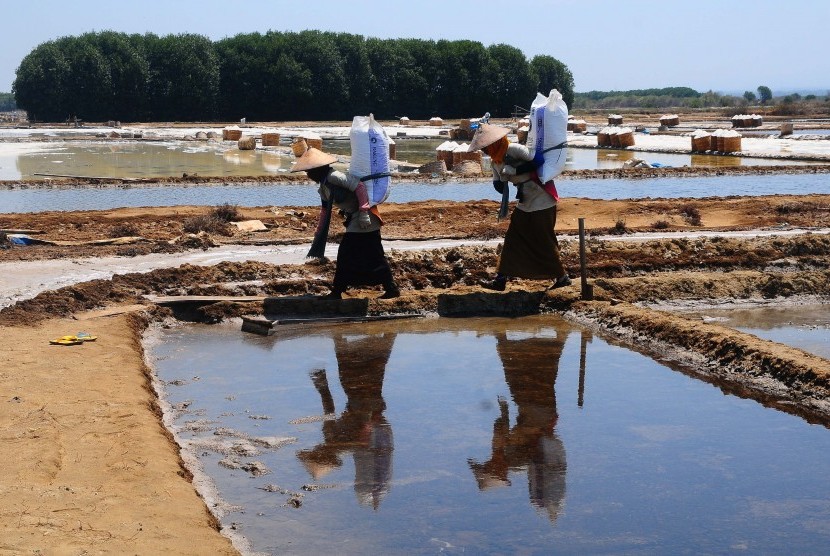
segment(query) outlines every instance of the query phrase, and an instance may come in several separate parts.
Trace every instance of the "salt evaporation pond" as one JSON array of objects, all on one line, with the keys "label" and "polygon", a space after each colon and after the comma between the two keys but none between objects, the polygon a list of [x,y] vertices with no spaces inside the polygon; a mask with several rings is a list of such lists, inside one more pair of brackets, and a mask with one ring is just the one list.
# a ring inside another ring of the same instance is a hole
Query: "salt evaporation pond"
[{"label": "salt evaporation pond", "polygon": [[[111,140],[107,141],[90,141],[69,140],[45,142],[0,143],[0,180],[35,180],[47,178],[42,174],[123,178],[178,177],[185,173],[203,176],[246,176],[269,175],[288,171],[295,158],[290,154],[270,147],[241,152],[233,142],[180,141],[176,140],[154,141]],[[623,150],[570,148],[568,152],[566,169],[594,169],[621,168],[626,161],[637,158],[665,166],[736,166],[803,165],[812,162],[782,159],[669,153],[654,153]],[[436,160],[435,148],[447,139],[414,139],[399,139],[396,145],[396,159],[418,165]],[[326,139],[323,143],[323,149],[334,154],[351,155],[349,140]]]},{"label": "salt evaporation pond", "polygon": [[[124,207],[236,204],[243,206],[315,206],[319,204],[317,188],[310,184],[268,184],[255,185],[229,184],[224,185],[148,186],[89,187],[62,189],[45,188],[0,190],[0,213],[35,212],[54,210],[101,210]],[[643,198],[696,198],[716,196],[756,196],[760,195],[830,193],[830,182],[825,175],[793,174],[779,175],[637,179],[557,179],[559,193],[567,203],[567,198],[612,199]],[[394,204],[429,200],[462,201],[487,199],[496,200],[497,196],[490,181],[473,183],[448,182],[439,184],[409,183],[395,183],[388,200]]]},{"label": "salt evaporation pond", "polygon": [[690,315],[719,323],[762,338],[801,349],[830,360],[830,304],[810,305],[770,306],[734,309],[714,309],[700,312],[696,311]]},{"label": "salt evaporation pond", "polygon": [[[821,553],[830,541],[830,430],[734,396],[630,350],[611,344],[552,315],[510,319],[430,319],[299,329],[284,328],[272,337],[243,334],[236,325],[189,325],[162,331],[147,350],[174,406],[188,408],[173,421],[182,441],[190,445],[226,503],[239,506],[221,520],[248,538],[255,550],[273,554],[572,553]],[[248,438],[296,438],[293,443],[252,453]],[[236,467],[256,461],[271,472],[260,476]],[[237,449],[218,453],[217,440]]]}]

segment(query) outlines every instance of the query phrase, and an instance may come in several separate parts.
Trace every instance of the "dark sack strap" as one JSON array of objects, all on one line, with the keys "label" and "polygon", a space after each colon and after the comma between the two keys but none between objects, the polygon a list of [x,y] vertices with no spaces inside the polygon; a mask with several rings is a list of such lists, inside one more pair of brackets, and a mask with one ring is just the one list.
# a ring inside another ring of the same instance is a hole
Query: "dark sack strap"
[{"label": "dark sack strap", "polygon": [[391,177],[391,173],[387,172],[380,172],[382,173],[371,174],[360,178],[360,181],[365,182],[365,181],[374,180],[386,177]]},{"label": "dark sack strap", "polygon": [[543,150],[543,154],[553,150],[561,149],[566,147],[567,145],[567,141],[561,143],[557,145]]}]

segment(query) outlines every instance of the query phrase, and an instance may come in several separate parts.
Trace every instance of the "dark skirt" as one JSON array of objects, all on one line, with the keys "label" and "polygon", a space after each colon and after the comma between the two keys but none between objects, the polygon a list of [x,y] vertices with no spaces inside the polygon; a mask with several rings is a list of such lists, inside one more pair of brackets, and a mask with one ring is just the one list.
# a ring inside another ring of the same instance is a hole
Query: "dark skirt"
[{"label": "dark skirt", "polygon": [[560,256],[557,239],[554,230],[556,219],[556,206],[539,211],[529,212],[514,209],[505,238],[497,272],[505,276],[530,279],[555,279],[564,275],[565,271]]},{"label": "dark skirt", "polygon": [[346,232],[343,237],[338,249],[333,290],[344,291],[349,286],[359,286],[386,285],[392,283],[392,274],[382,246],[380,230],[370,232]]}]

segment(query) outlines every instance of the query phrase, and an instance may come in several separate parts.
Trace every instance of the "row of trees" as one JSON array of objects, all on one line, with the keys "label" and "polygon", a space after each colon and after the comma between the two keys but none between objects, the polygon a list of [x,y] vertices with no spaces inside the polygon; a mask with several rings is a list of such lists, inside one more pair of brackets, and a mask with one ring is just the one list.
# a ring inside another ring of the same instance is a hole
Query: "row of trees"
[{"label": "row of trees", "polygon": [[[575,94],[574,107],[578,109],[600,109],[604,110],[621,108],[644,109],[657,109],[686,108],[690,109],[711,108],[744,107],[756,99],[753,93],[746,93],[742,96],[723,94],[712,91],[700,92],[688,87],[670,87],[657,89],[642,89],[622,91],[593,91]],[[759,86],[759,93],[764,89]]]},{"label": "row of trees", "polygon": [[16,110],[17,106],[13,94],[9,93],[0,93],[0,112],[6,112]]},{"label": "row of trees", "polygon": [[622,91],[593,91],[575,94],[574,107],[580,109],[604,109],[627,108],[655,109],[677,107],[696,108],[706,106],[720,106],[722,102],[721,95],[712,92],[702,93],[688,87],[667,87],[669,88],[641,89]]},{"label": "row of trees", "polygon": [[380,119],[405,115],[414,118],[475,116],[488,111],[496,117],[510,116],[516,105],[528,107],[538,90],[545,94],[557,87],[569,105],[573,103],[573,77],[566,65],[551,56],[541,55],[528,60],[521,51],[504,43],[486,47],[475,41],[365,38],[359,35],[313,31],[241,34],[215,42],[201,35],[185,34],[164,36],[128,34],[106,31],[59,39],[40,44],[21,61],[12,90],[18,105],[39,121],[61,121],[71,116],[87,120],[162,121],[235,120],[244,117],[252,121],[312,119],[349,119],[354,115],[372,112]]},{"label": "row of trees", "polygon": [[[642,89],[622,91],[592,91],[585,93],[575,93],[573,108],[587,110],[597,109],[602,110],[609,110],[625,108],[634,109],[656,109],[685,108],[692,109],[715,108],[746,110],[757,104],[779,108],[791,108],[800,101],[819,101],[823,99],[813,94],[802,96],[796,92],[782,97],[774,97],[771,88],[762,85],[757,88],[757,94],[752,91],[746,91],[740,96],[719,93],[712,91],[700,92],[688,87],[673,87],[657,89]],[[830,99],[830,92],[824,99]]]}]

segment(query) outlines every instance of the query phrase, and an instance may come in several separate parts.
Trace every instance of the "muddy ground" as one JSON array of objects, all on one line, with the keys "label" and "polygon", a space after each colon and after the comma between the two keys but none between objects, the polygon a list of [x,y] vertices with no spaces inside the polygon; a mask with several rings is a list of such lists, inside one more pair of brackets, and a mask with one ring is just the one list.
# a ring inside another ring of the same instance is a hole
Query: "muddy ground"
[{"label": "muddy ground", "polygon": [[[52,244],[20,247],[7,245],[0,252],[0,261],[111,256],[132,256],[154,252],[169,253],[196,247],[208,247],[223,244],[290,244],[311,243],[318,216],[318,207],[233,207],[233,220],[260,220],[268,229],[260,232],[241,232],[229,222],[222,207],[177,206],[173,207],[119,208],[113,210],[0,214],[0,230],[29,232],[32,237]],[[775,228],[830,228],[830,195],[781,196],[680,199],[603,200],[568,198],[561,200],[557,217],[557,230],[565,235],[578,232],[578,218],[584,218],[587,233],[591,236],[610,235],[624,236],[632,232],[678,233],[693,231],[718,231]],[[385,220],[383,238],[389,240],[461,239],[483,240],[503,237],[508,222],[496,222],[497,201],[468,202],[428,201],[399,204],[384,204],[381,211]],[[334,221],[329,239],[337,243],[342,228]]]},{"label": "muddy ground", "polygon": [[[830,195],[624,200],[562,199],[556,229],[573,235],[583,217],[588,231],[586,262],[595,301],[580,300],[580,285],[549,292],[544,281],[514,280],[503,294],[484,291],[478,283],[493,273],[501,247],[463,245],[463,240],[501,238],[508,224],[495,222],[496,201],[390,204],[382,206],[385,240],[457,239],[455,247],[388,253],[402,292],[401,298],[381,301],[379,288],[349,291],[349,297],[368,297],[368,313],[493,314],[516,315],[554,311],[625,345],[670,362],[673,368],[716,384],[726,392],[747,397],[830,427],[830,361],[727,328],[658,309],[673,305],[760,302],[788,303],[809,299],[828,302],[830,278]],[[218,532],[219,503],[200,489],[199,499],[187,466],[161,423],[157,399],[139,340],[146,325],[172,318],[172,311],[149,302],[146,295],[314,296],[328,292],[335,262],[311,259],[304,264],[275,265],[258,262],[226,262],[211,266],[186,265],[83,282],[37,295],[0,311],[0,328],[3,334],[0,371],[0,435],[14,454],[0,472],[0,553],[147,552],[189,554],[194,546],[216,555],[245,549],[238,537],[233,545]],[[0,249],[0,262],[23,265],[33,259],[65,259],[69,265],[79,258],[210,249],[213,245],[308,244],[317,221],[317,207],[238,207],[234,220],[261,219],[267,231],[242,233],[216,214],[217,207],[162,207],[26,214],[0,214],[0,229],[25,231],[52,244]],[[204,305],[190,315],[206,323],[263,312],[262,303],[225,302]],[[51,337],[88,329],[100,335],[96,343],[77,347],[49,346]],[[579,275],[579,243],[563,239],[562,256],[572,276]],[[115,184],[67,181],[37,187],[109,187]],[[739,231],[743,234],[695,238],[686,235],[697,231]],[[757,230],[792,230],[810,230],[789,235],[755,236]],[[753,172],[828,171],[763,167]],[[656,177],[677,169],[656,169],[638,177]],[[616,171],[591,171],[591,176],[619,177]],[[741,168],[702,170],[715,173],[748,172]],[[127,237],[118,244],[100,244],[101,240]],[[335,222],[329,241],[337,242],[339,230]]]}]

